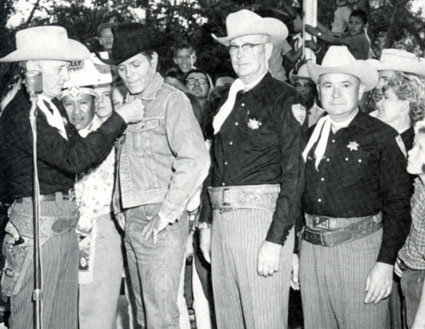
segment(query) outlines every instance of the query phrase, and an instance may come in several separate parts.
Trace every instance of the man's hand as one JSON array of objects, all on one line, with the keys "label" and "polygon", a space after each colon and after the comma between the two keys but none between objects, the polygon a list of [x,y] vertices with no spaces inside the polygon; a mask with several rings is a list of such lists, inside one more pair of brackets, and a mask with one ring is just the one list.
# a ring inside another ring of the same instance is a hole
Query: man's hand
[{"label": "man's hand", "polygon": [[299,275],[299,258],[297,254],[295,253],[293,254],[292,263],[292,267],[291,280],[290,285],[293,290],[298,290],[300,289],[299,278],[298,273]]},{"label": "man's hand", "polygon": [[389,296],[391,292],[393,281],[393,270],[394,266],[381,262],[377,262],[372,268],[368,275],[366,282],[366,286],[365,291],[367,292],[365,300],[365,304],[374,303],[376,304],[383,299]]},{"label": "man's hand", "polygon": [[210,258],[211,251],[211,247],[210,243],[211,239],[211,227],[205,227],[199,229],[200,239],[200,248],[202,252],[204,259],[209,263],[211,263],[211,256]]},{"label": "man's hand", "polygon": [[149,238],[152,234],[153,242],[155,244],[157,240],[158,234],[167,228],[170,223],[168,220],[160,218],[157,214],[151,221],[147,224],[142,232],[142,237],[146,238],[144,239],[149,239]]},{"label": "man's hand", "polygon": [[132,102],[126,103],[119,107],[116,111],[123,119],[127,124],[130,123],[134,123],[139,122],[143,119],[144,113],[144,105],[143,105],[141,100],[139,99],[134,99]]},{"label": "man's hand", "polygon": [[278,271],[280,258],[281,245],[267,241],[264,241],[259,249],[257,259],[257,271],[259,275],[266,277],[271,276]]}]

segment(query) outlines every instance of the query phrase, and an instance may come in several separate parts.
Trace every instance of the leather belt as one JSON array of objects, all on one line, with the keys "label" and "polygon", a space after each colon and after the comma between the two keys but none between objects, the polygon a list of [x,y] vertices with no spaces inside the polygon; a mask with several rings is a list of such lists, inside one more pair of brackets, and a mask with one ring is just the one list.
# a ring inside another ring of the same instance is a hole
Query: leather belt
[{"label": "leather belt", "polygon": [[[327,247],[331,247],[343,243],[355,240],[366,236],[376,232],[382,227],[382,214],[380,213],[376,215],[364,217],[355,217],[353,222],[341,228],[333,230],[318,230],[308,225],[306,227],[304,231],[303,238],[310,243]],[[333,218],[337,221],[340,218]]]},{"label": "leather belt", "polygon": [[229,211],[237,209],[261,209],[274,212],[276,206],[276,202],[280,191],[280,185],[276,184],[265,184],[261,185],[245,185],[237,186],[217,187],[209,188],[208,192],[211,200],[212,209],[216,210],[220,210],[220,212]]},{"label": "leather belt", "polygon": [[[48,194],[39,195],[39,198],[40,202],[44,201],[52,201],[71,200],[75,200],[73,190],[71,190],[67,193],[59,192]],[[15,202],[18,203],[32,202],[33,198],[34,197],[24,197],[22,198],[16,199]]]}]

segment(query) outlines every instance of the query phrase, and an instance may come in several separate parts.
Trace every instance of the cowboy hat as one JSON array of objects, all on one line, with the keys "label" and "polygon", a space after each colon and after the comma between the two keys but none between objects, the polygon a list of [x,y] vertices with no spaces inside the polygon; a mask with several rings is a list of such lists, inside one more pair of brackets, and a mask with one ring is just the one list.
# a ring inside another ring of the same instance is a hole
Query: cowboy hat
[{"label": "cowboy hat", "polygon": [[385,70],[398,71],[414,74],[420,76],[425,76],[425,59],[418,57],[412,53],[408,52],[404,50],[400,49],[388,48],[390,49],[383,49],[381,54],[380,61],[372,59],[367,60],[376,70],[381,71]]},{"label": "cowboy hat", "polygon": [[291,70],[289,74],[289,80],[291,84],[295,84],[295,79],[299,78],[312,80],[311,79],[310,76],[308,72],[308,69],[306,64],[303,64],[298,70],[296,74],[294,73],[294,69]]},{"label": "cowboy hat", "polygon": [[117,65],[134,56],[142,52],[155,49],[163,45],[163,38],[157,33],[151,29],[146,27],[140,23],[122,23],[124,24],[117,25],[112,28],[114,39],[111,54],[111,59],[101,59],[104,63]]},{"label": "cowboy hat", "polygon": [[365,91],[372,90],[377,85],[379,78],[378,72],[369,64],[364,60],[357,60],[350,52],[346,46],[330,46],[323,59],[321,66],[310,61],[307,63],[308,71],[313,82],[317,84],[320,76],[324,74],[333,73],[339,73],[351,75],[357,77],[365,86]]},{"label": "cowboy hat", "polygon": [[226,46],[229,46],[231,40],[241,36],[256,34],[265,34],[270,36],[272,42],[275,43],[285,40],[288,35],[288,29],[284,23],[277,19],[268,17],[264,18],[253,12],[245,9],[243,9],[237,12],[229,14],[226,20],[226,28],[228,36],[224,37],[218,37],[212,33],[213,38],[220,43]]},{"label": "cowboy hat", "polygon": [[0,58],[0,62],[15,62],[31,60],[57,60],[70,61],[83,60],[90,57],[90,52],[84,45],[77,41],[68,38],[67,32],[63,27],[57,26],[39,26],[21,30],[16,33],[16,50],[10,53],[4,57]]}]

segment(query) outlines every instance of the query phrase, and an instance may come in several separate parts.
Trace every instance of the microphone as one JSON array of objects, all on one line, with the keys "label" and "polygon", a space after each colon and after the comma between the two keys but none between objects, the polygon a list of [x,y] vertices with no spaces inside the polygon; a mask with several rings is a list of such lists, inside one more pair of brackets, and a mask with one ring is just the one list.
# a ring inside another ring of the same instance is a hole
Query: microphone
[{"label": "microphone", "polygon": [[42,77],[40,71],[30,70],[25,73],[25,79],[26,89],[28,93],[31,97],[35,97],[37,93],[38,94],[42,93]]}]

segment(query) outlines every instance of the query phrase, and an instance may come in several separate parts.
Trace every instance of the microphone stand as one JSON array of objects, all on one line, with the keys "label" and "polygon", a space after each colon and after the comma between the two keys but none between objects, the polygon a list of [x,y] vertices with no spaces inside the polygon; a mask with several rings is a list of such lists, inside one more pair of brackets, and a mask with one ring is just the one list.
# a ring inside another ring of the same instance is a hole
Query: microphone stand
[{"label": "microphone stand", "polygon": [[41,268],[40,245],[40,232],[39,234],[40,226],[40,199],[39,201],[40,189],[38,176],[37,157],[37,132],[36,128],[37,104],[37,94],[33,91],[29,91],[31,104],[30,114],[29,117],[33,140],[33,173],[34,195],[33,206],[34,204],[34,219],[33,224],[34,246],[34,288],[33,292],[34,308],[34,319],[35,329],[42,329],[42,323],[41,318],[42,316],[41,310],[42,305]]}]

